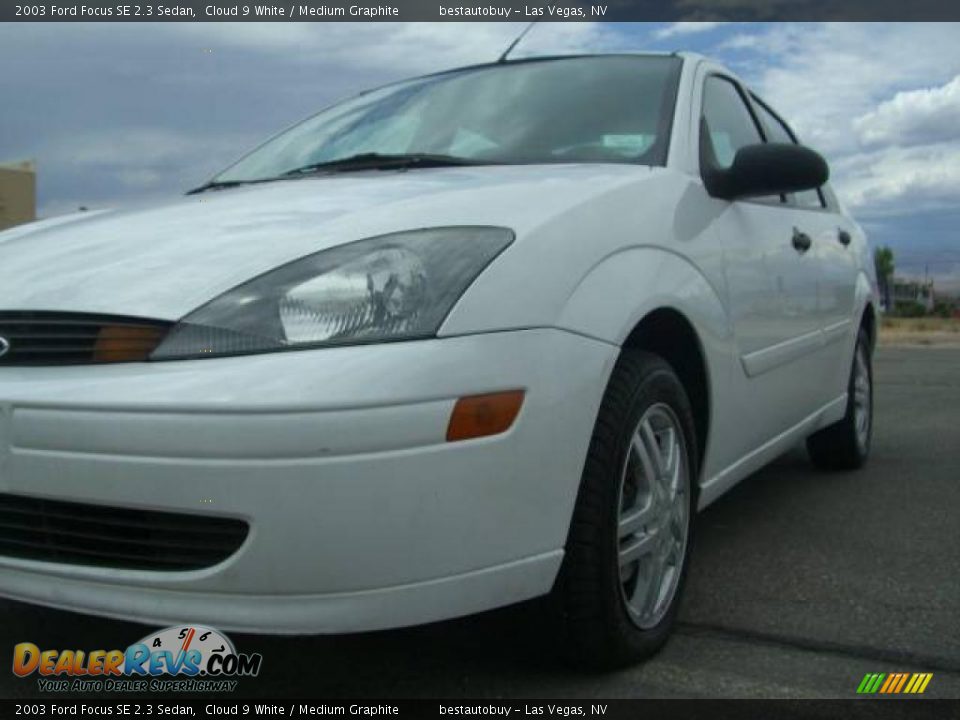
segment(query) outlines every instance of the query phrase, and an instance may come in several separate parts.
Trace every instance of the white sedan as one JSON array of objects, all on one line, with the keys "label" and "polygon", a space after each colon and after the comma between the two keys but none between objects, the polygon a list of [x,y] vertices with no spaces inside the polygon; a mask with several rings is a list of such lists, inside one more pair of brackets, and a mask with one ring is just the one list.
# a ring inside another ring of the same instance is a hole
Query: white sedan
[{"label": "white sedan", "polygon": [[659,648],[675,620],[696,513],[753,471],[804,439],[817,466],[861,467],[870,447],[876,297],[865,237],[834,197],[823,158],[801,145],[785,121],[727,70],[697,55],[623,55],[535,58],[464,68],[387,86],[334,105],[266,142],[206,184],[167,204],[52,219],[0,233],[0,594],[26,602],[154,623],[195,622],[236,630],[277,633],[335,633],[403,626],[457,616],[550,594],[576,657],[605,667],[630,662]]}]

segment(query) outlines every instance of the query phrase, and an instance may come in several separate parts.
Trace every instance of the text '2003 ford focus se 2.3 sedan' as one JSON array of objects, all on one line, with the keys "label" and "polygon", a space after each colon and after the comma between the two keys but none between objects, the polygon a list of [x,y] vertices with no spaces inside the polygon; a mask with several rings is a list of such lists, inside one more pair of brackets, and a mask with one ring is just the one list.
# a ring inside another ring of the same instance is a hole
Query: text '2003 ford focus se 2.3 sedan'
[{"label": "text '2003 ford focus se 2.3 sedan'", "polygon": [[270,140],[190,195],[165,205],[52,219],[0,234],[0,594],[23,601],[151,622],[209,622],[231,629],[282,633],[359,631],[427,622],[549,594],[577,656],[607,666],[632,661],[660,647],[673,623],[687,565],[694,515],[742,478],[804,438],[816,464],[853,469],[864,463],[870,444],[875,292],[863,233],[836,202],[822,157],[800,145],[785,121],[726,70],[694,55],[602,55],[518,60],[461,69],[391,85],[337,104]]}]

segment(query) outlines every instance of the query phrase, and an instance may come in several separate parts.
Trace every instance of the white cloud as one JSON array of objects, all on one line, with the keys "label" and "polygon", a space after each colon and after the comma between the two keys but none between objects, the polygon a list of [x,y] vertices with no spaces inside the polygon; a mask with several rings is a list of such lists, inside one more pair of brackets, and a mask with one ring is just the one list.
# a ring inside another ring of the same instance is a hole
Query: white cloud
[{"label": "white cloud", "polygon": [[[0,81],[6,95],[31,97],[33,102],[4,108],[0,148],[2,157],[35,157],[40,163],[39,196],[44,213],[155,197],[197,185],[268,135],[339,98],[395,80],[449,68],[496,60],[527,23],[269,23],[88,23],[75,33],[58,24],[30,24],[0,29],[0,62],[17,70]],[[514,57],[622,49],[628,26],[579,23],[538,23],[514,50]]]},{"label": "white cloud", "polygon": [[[197,134],[152,127],[131,127],[120,133],[90,130],[50,141],[39,148],[38,153],[43,159],[40,168],[41,182],[45,177],[45,168],[68,168],[77,176],[87,175],[116,185],[129,200],[169,194],[172,188],[177,192],[200,183],[238,157],[243,149],[252,146],[257,138],[235,133]],[[49,215],[63,203],[46,202],[43,206],[43,215]],[[91,204],[90,200],[82,201],[70,200],[65,206],[73,209],[80,204]]]},{"label": "white cloud", "polygon": [[106,131],[87,131],[63,140],[54,141],[43,150],[48,159],[77,166],[112,168],[132,167],[140,170],[161,167],[186,167],[220,162],[234,157],[257,139],[240,132],[219,131],[215,133],[199,133],[146,126],[125,128],[121,135]]},{"label": "white cloud", "polygon": [[849,206],[872,216],[899,215],[908,212],[942,210],[960,206],[960,145],[953,143],[937,143],[928,145],[905,148],[900,147],[886,148],[874,152],[849,156],[835,164],[835,169],[843,179],[844,199]]},{"label": "white cloud", "polygon": [[775,19],[778,14],[782,15],[782,6],[795,4],[797,0],[676,0],[676,9],[688,17],[715,17],[719,14],[735,14],[742,17],[748,17],[754,21]]},{"label": "white cloud", "polygon": [[901,145],[924,144],[941,141],[960,140],[960,74],[942,86],[899,92],[890,99],[883,102],[875,109],[855,119],[853,125],[864,145],[888,144]]},{"label": "white cloud", "polygon": [[[783,24],[753,37],[752,56],[743,65],[744,74],[769,101],[791,119],[808,142],[829,152],[856,149],[858,136],[853,126],[854,119],[874,110],[898,91],[926,87],[952,79],[960,69],[960,45],[956,42],[960,25],[908,23],[893,24],[859,23],[837,23],[818,25]],[[923,48],[922,53],[908,48]]]},{"label": "white cloud", "polygon": [[753,50],[762,46],[763,42],[760,36],[744,33],[740,33],[723,40],[716,48],[721,51],[728,50]]},{"label": "white cloud", "polygon": [[494,59],[494,49],[505,47],[510,38],[522,29],[522,25],[479,24],[466,30],[461,23],[417,23],[411,24],[371,23],[178,23],[171,26],[172,31],[194,38],[199,43],[216,51],[235,48],[268,54],[294,56],[305,64],[382,70],[386,69],[401,75],[443,68],[450,64],[465,64]]},{"label": "white cloud", "polygon": [[[74,187],[73,166],[104,182],[99,197],[136,198],[165,189],[182,189],[205,179],[263,136],[340,96],[405,77],[495,59],[526,25],[522,23],[162,23],[158,24],[84,24],[83,33],[67,34],[62,26],[40,23],[0,29],[0,57],[16,69],[8,95],[44,87],[43,97],[57,112],[46,112],[44,129],[20,120],[17,140],[8,140],[8,154],[34,156],[42,161],[41,192],[56,197],[83,197],[89,186]],[[702,49],[710,46],[791,122],[804,140],[829,156],[838,193],[864,217],[956,204],[960,108],[960,24],[773,24],[682,22],[661,27],[584,23],[538,23],[514,51],[516,57],[538,54],[626,49],[639,41],[671,39]],[[136,92],[165,98],[164,105],[141,111]],[[52,99],[66,95],[72,100],[57,100],[72,110],[60,118]],[[5,135],[12,139],[15,123],[7,123]]]},{"label": "white cloud", "polygon": [[672,23],[654,32],[654,38],[661,40],[674,37],[706,32],[713,30],[725,24],[721,22],[701,21],[689,21],[685,22],[678,22]]},{"label": "white cloud", "polygon": [[165,179],[163,174],[155,169],[145,168],[127,168],[121,170],[117,173],[117,177],[122,185],[130,189],[140,192],[160,187]]},{"label": "white cloud", "polygon": [[[445,23],[177,23],[169,25],[172,31],[193,38],[201,45],[213,49],[234,47],[270,54],[294,55],[304,63],[388,72],[391,78],[401,77],[496,60],[513,39],[526,27],[526,23]],[[596,23],[538,23],[517,46],[514,57],[535,54],[611,50],[620,46],[620,38],[615,26]]]},{"label": "white cloud", "polygon": [[[80,132],[52,142],[44,149],[47,159],[60,163],[90,167],[103,166],[107,167],[133,165],[139,168],[150,167],[159,164],[175,164],[196,156],[198,152],[216,150],[209,146],[208,139],[159,127],[126,127],[122,133],[95,131]],[[224,138],[218,144],[229,145],[232,139]]]},{"label": "white cloud", "polygon": [[840,23],[832,24],[781,24],[759,33],[739,33],[716,46],[719,54],[730,53],[731,65],[792,124],[804,142],[824,152],[831,162],[835,186],[844,202],[866,215],[908,213],[925,208],[939,208],[960,202],[960,139],[957,132],[957,75],[960,70],[960,26],[952,24],[896,23]]},{"label": "white cloud", "polygon": [[586,52],[608,52],[628,49],[631,45],[618,29],[618,24],[584,23],[553,23],[538,23],[526,36],[517,47],[516,56],[541,55]]}]

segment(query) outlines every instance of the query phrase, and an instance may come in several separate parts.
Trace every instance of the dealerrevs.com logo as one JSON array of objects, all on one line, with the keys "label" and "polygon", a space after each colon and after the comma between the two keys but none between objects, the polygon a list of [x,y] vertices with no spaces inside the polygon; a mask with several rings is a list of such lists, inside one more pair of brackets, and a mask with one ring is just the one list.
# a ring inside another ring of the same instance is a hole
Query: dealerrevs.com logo
[{"label": "dealerrevs.com logo", "polygon": [[38,690],[46,692],[231,692],[236,689],[239,677],[256,677],[260,671],[263,657],[259,654],[238,653],[229,637],[212,628],[198,625],[171,626],[148,636],[122,650],[106,650],[42,649],[33,643],[25,642],[15,645],[13,656],[13,673],[22,679],[37,675]]}]

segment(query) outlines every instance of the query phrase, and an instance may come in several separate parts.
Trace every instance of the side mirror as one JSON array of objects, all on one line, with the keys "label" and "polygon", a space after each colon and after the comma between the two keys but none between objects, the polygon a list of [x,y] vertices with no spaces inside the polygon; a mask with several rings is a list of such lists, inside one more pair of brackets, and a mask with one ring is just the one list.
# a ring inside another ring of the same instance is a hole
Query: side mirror
[{"label": "side mirror", "polygon": [[724,169],[707,167],[703,173],[706,189],[712,196],[729,200],[738,198],[777,195],[803,191],[818,188],[828,180],[829,168],[823,157],[816,152],[804,146],[782,143],[766,143],[744,146],[738,150],[730,167]]}]

